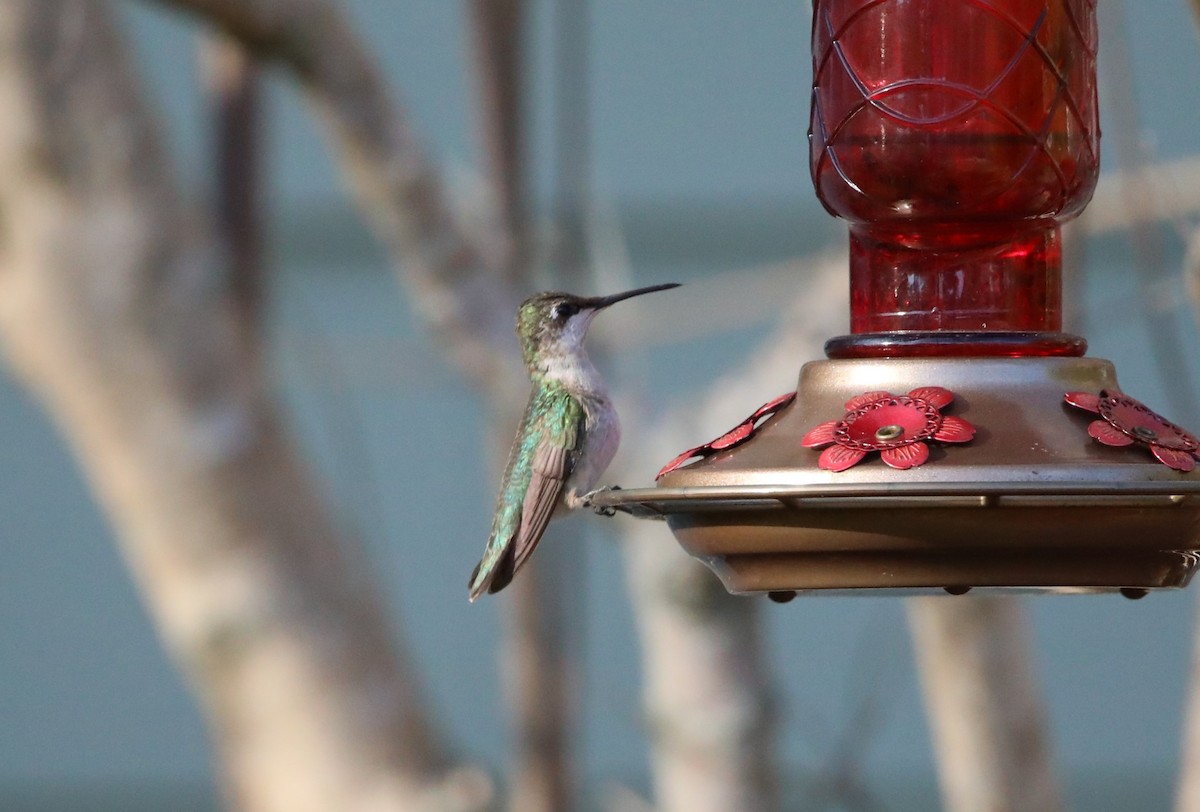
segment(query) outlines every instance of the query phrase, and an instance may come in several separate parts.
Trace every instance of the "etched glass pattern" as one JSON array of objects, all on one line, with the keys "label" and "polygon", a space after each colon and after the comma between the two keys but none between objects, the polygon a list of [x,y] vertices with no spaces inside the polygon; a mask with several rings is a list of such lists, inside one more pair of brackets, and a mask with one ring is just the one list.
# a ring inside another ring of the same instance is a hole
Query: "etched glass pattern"
[{"label": "etched glass pattern", "polygon": [[905,330],[1014,331],[1058,330],[1061,324],[1059,223],[1079,213],[1091,197],[1098,171],[1095,0],[817,0],[814,4],[813,48],[814,72],[810,136],[811,170],[819,197],[828,210],[851,225],[852,333]]}]

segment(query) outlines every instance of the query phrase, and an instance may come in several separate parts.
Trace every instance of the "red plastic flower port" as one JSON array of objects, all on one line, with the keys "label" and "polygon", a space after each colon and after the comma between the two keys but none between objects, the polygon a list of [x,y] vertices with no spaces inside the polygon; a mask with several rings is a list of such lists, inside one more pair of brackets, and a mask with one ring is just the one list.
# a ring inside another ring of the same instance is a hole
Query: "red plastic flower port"
[{"label": "red plastic flower port", "polygon": [[1099,415],[1101,419],[1095,420],[1088,425],[1088,434],[1103,444],[1116,447],[1128,446],[1137,443],[1148,446],[1152,454],[1161,462],[1171,468],[1186,473],[1195,469],[1200,440],[1182,428],[1168,421],[1135,399],[1119,392],[1103,390],[1098,395],[1082,392],[1065,393],[1064,400],[1071,405]]},{"label": "red plastic flower port", "polygon": [[766,420],[792,402],[796,396],[796,392],[790,392],[769,401],[732,429],[719,437],[707,443],[687,450],[665,465],[656,476],[656,480],[682,466],[693,458],[705,458],[719,451],[734,447],[743,443],[752,437]]},{"label": "red plastic flower port", "polygon": [[864,393],[844,403],[846,413],[841,419],[819,424],[802,438],[801,445],[811,448],[825,448],[818,460],[819,467],[834,472],[844,471],[861,461],[872,451],[879,451],[883,462],[895,469],[908,469],[925,463],[930,455],[927,441],[966,443],[974,437],[975,427],[962,418],[941,415],[941,411],[953,401],[954,393],[940,387],[921,387],[901,396],[882,391]]}]

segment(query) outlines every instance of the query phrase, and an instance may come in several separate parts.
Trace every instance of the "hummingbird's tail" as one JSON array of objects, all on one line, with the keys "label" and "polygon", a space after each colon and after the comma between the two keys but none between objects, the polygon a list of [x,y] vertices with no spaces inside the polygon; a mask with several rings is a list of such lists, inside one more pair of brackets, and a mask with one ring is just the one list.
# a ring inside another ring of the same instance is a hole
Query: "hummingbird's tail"
[{"label": "hummingbird's tail", "polygon": [[483,594],[494,594],[502,590],[512,581],[516,567],[514,548],[510,545],[503,553],[498,561],[485,573],[481,573],[484,562],[483,558],[474,568],[469,579],[469,599],[472,603]]}]

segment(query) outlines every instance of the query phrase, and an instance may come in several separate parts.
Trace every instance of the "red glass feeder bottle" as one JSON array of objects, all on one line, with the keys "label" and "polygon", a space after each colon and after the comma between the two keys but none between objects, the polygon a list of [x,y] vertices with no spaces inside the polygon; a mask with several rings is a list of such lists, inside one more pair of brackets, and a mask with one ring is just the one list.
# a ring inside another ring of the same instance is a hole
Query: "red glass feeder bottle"
[{"label": "red glass feeder bottle", "polygon": [[850,333],[826,342],[827,359],[804,364],[795,396],[778,397],[718,439],[689,449],[661,469],[655,487],[593,493],[596,509],[665,519],[683,548],[710,566],[730,591],[789,597],[797,591],[966,591],[973,588],[1075,592],[1118,591],[1132,597],[1189,583],[1200,559],[1200,440],[1121,391],[1111,362],[1083,357],[1087,343],[1062,331],[1060,224],[1081,212],[1091,197],[1098,175],[1095,0],[814,0],[810,159],[814,186],[828,211],[848,222],[850,239]]},{"label": "red glass feeder bottle", "polygon": [[814,79],[810,136],[811,169],[818,195],[829,211],[850,225],[851,336],[830,342],[829,357],[876,357],[884,355],[1083,355],[1082,340],[1062,334],[1060,223],[1078,214],[1090,199],[1097,179],[1099,150],[1095,71],[1095,0],[884,0],[818,0],[814,5],[813,44]]}]

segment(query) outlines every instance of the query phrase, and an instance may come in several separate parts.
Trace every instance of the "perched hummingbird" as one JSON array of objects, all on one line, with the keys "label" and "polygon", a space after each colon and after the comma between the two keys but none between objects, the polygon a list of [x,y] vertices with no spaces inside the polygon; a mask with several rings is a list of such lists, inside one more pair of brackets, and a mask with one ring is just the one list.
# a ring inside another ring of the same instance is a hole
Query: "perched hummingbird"
[{"label": "perched hummingbird", "polygon": [[583,297],[561,292],[540,293],[526,300],[519,308],[516,327],[525,365],[534,387],[507,462],[490,535],[481,560],[472,573],[469,585],[469,600],[503,589],[532,553],[560,503],[571,509],[581,506],[615,454],[620,439],[618,418],[602,379],[585,352],[584,341],[590,323],[599,311],[621,300],[678,286],[677,282],[646,287],[604,297]]}]

